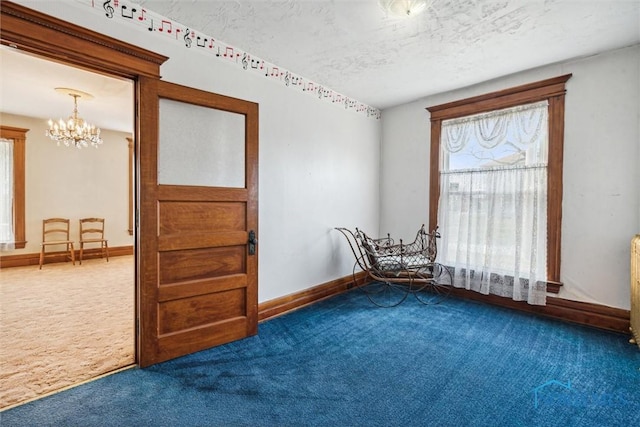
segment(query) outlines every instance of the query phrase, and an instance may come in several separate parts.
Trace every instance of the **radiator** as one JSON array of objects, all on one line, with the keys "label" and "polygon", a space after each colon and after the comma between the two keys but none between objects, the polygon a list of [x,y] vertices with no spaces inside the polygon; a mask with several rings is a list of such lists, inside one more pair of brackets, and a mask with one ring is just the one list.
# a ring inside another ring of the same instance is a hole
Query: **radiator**
[{"label": "radiator", "polygon": [[633,336],[630,342],[635,343],[640,347],[640,233],[631,240],[631,299],[630,322],[630,330]]}]

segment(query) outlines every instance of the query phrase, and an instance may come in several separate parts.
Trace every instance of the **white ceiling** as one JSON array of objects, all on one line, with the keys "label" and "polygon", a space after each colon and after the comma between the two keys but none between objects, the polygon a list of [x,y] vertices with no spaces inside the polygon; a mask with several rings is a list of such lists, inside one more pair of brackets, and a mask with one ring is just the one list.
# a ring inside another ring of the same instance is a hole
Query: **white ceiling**
[{"label": "white ceiling", "polygon": [[387,15],[375,0],[132,0],[146,8],[354,99],[380,109],[532,68],[564,60],[640,43],[640,0],[435,0],[427,12],[408,19],[398,19]]},{"label": "white ceiling", "polygon": [[[436,0],[427,12],[408,19],[396,19],[386,14],[375,0],[132,0],[150,10],[352,98],[381,109],[433,94],[474,84],[543,65],[640,43],[640,0]],[[79,100],[80,116],[102,127],[127,132],[133,129],[133,88],[130,82],[109,78],[32,57],[2,46],[0,50],[0,111],[43,118],[66,116],[72,112],[72,98],[54,91],[54,87],[69,87],[91,93],[95,98],[89,101]]]},{"label": "white ceiling", "polygon": [[0,49],[0,112],[46,119],[67,119],[73,112],[73,98],[55,91],[56,87],[70,88],[89,93],[94,97],[90,100],[78,98],[78,109],[80,117],[101,128],[133,133],[134,127],[134,94],[133,83],[128,80],[112,78],[42,59],[2,45]]}]

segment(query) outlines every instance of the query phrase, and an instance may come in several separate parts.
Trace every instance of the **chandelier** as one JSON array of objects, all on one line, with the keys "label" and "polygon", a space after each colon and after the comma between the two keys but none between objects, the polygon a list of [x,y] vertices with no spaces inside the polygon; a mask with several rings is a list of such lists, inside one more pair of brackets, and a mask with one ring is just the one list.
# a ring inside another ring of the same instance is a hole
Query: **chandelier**
[{"label": "chandelier", "polygon": [[430,7],[434,0],[379,0],[379,3],[384,10],[390,14],[397,17],[412,17],[424,11]]},{"label": "chandelier", "polygon": [[45,135],[56,141],[58,146],[62,143],[66,146],[73,146],[79,149],[83,147],[88,147],[89,144],[97,148],[103,141],[100,135],[101,129],[90,124],[78,116],[78,111],[77,104],[78,98],[92,99],[94,97],[87,93],[73,89],[65,88],[54,88],[57,92],[69,95],[74,98],[74,109],[72,115],[66,120],[60,119],[56,122],[49,120],[48,123],[49,128],[45,131]]}]

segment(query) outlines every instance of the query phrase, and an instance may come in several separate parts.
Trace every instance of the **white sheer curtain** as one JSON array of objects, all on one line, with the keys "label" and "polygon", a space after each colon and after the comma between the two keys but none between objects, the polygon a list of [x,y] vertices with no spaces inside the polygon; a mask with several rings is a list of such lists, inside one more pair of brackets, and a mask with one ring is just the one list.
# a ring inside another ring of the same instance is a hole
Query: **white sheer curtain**
[{"label": "white sheer curtain", "polygon": [[0,189],[0,194],[1,198],[0,205],[0,249],[7,250],[14,249],[14,242],[15,238],[14,234],[13,203],[13,141],[8,139],[0,138],[0,176],[1,180]]},{"label": "white sheer curtain", "polygon": [[546,305],[546,240],[548,115],[546,102],[444,121],[442,125],[441,156],[443,160],[441,167],[441,190],[438,215],[438,222],[442,238],[439,243],[438,261],[452,268],[455,286],[487,294],[494,294],[538,305]]}]

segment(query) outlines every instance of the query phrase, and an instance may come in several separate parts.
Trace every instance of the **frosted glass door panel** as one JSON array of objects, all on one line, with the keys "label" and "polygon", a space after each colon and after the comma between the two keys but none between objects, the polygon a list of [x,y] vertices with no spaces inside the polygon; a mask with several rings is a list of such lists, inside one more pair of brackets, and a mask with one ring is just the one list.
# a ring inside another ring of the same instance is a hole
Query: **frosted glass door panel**
[{"label": "frosted glass door panel", "polygon": [[158,184],[245,188],[245,115],[160,98],[158,164]]}]

